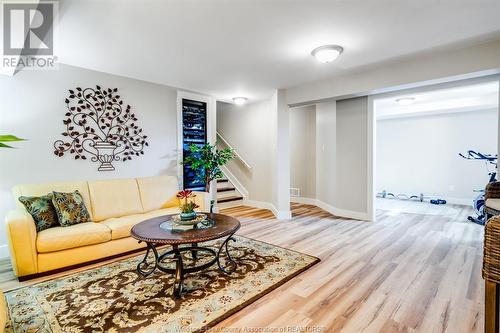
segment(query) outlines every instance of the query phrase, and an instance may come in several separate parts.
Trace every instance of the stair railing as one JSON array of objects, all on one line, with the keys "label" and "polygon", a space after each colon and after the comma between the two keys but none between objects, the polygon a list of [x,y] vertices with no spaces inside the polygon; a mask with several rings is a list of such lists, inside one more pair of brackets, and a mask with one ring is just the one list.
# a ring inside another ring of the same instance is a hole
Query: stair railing
[{"label": "stair railing", "polygon": [[218,138],[222,142],[228,147],[232,149],[236,157],[246,168],[250,170],[252,168],[243,158],[236,150],[232,145],[230,145],[228,141],[217,131],[216,133]]}]

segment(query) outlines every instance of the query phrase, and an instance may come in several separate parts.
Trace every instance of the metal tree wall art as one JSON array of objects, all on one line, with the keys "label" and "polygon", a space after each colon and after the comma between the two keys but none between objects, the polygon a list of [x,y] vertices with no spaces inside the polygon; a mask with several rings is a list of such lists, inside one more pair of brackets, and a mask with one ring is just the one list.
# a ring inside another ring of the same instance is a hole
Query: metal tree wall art
[{"label": "metal tree wall art", "polygon": [[54,154],[60,157],[67,153],[72,154],[75,160],[90,158],[91,162],[100,162],[99,171],[111,171],[115,169],[112,162],[120,160],[125,162],[136,156],[144,154],[143,148],[149,145],[146,141],[147,137],[136,123],[138,119],[131,109],[130,105],[125,106],[121,98],[118,94],[118,89],[102,88],[98,85],[94,88],[77,88],[69,90],[69,95],[65,100],[67,111],[63,122],[66,128],[62,134],[64,138],[54,142]]}]

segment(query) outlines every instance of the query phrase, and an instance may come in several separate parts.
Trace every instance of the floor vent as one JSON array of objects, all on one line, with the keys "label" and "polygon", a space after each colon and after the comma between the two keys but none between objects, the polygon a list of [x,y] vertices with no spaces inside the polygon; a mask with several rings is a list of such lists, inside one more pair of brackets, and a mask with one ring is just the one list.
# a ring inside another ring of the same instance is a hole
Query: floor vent
[{"label": "floor vent", "polygon": [[290,196],[295,197],[300,197],[300,188],[290,188]]}]

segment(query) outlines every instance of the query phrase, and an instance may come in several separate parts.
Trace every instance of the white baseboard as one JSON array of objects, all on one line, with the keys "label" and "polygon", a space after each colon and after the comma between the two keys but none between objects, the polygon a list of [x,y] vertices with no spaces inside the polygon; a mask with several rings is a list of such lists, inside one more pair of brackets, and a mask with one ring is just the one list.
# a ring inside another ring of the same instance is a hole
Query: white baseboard
[{"label": "white baseboard", "polygon": [[447,204],[451,204],[468,206],[472,206],[473,201],[472,199],[456,198],[450,197],[446,198],[446,197],[443,199],[447,201]]},{"label": "white baseboard", "polygon": [[10,253],[9,250],[8,245],[4,244],[5,245],[0,245],[0,258],[6,258],[10,257]]},{"label": "white baseboard", "polygon": [[371,220],[369,214],[365,212],[360,212],[342,209],[337,208],[330,205],[319,200],[316,200],[316,204],[315,205],[324,210],[336,216],[354,219],[358,220],[369,221]]},{"label": "white baseboard", "polygon": [[[316,206],[336,216],[353,219],[366,221],[370,221],[369,214],[365,212],[360,212],[336,208],[317,199],[301,197],[292,197],[291,200],[293,202],[307,204]],[[270,203],[266,202],[244,199],[243,204],[249,206],[257,208],[270,210],[278,219],[291,219],[291,211],[278,211],[274,205]]]},{"label": "white baseboard", "polygon": [[278,211],[276,207],[271,203],[253,200],[248,199],[244,199],[243,202],[244,205],[261,209],[265,209],[269,210],[275,215],[277,219],[291,219],[291,211]]},{"label": "white baseboard", "polygon": [[296,203],[306,204],[311,205],[317,205],[317,199],[304,197],[297,197],[291,196],[290,201]]},{"label": "white baseboard", "polygon": [[276,219],[290,220],[292,217],[291,211],[273,211],[274,215],[278,218]]}]

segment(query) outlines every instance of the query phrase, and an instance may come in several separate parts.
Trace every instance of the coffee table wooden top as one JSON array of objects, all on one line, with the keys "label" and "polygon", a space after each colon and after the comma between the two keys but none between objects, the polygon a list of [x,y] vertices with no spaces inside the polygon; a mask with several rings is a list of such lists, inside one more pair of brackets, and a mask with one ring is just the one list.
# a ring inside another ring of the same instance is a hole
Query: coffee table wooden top
[{"label": "coffee table wooden top", "polygon": [[131,236],[138,240],[151,243],[162,244],[188,244],[212,240],[228,236],[236,232],[240,227],[240,222],[235,218],[227,215],[212,213],[206,213],[209,219],[215,221],[214,226],[206,229],[196,229],[181,231],[173,231],[160,228],[160,224],[170,220],[175,214],[168,215],[152,218],[139,223],[134,226],[131,231]]}]

